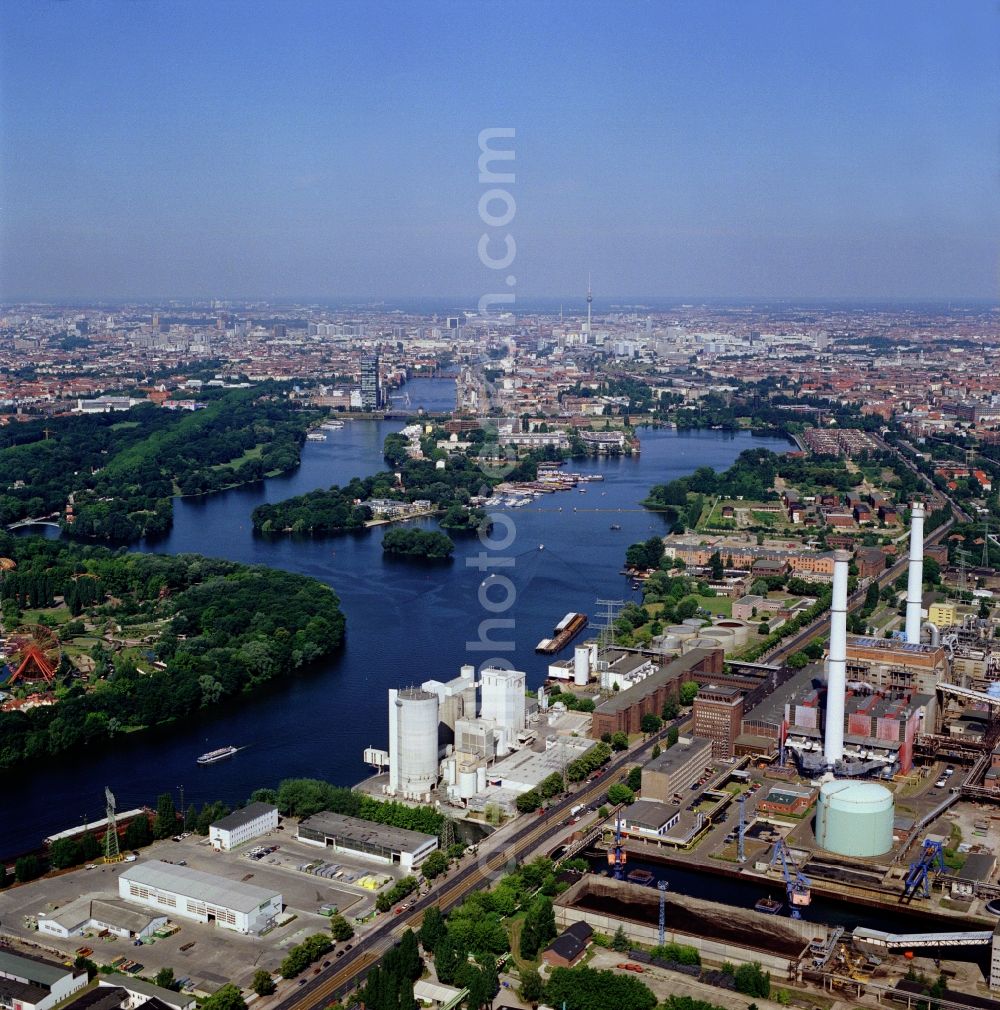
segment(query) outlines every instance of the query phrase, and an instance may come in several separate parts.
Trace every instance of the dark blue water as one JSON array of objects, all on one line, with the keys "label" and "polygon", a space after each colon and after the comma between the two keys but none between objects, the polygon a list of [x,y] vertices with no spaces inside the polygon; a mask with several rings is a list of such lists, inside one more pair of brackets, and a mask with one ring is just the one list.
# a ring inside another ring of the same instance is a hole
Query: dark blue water
[{"label": "dark blue water", "polygon": [[[184,788],[184,804],[219,799],[242,802],[254,788],[291,776],[315,776],[349,786],[369,774],[361,758],[364,747],[387,745],[387,689],[458,676],[459,666],[501,656],[527,672],[531,688],[543,683],[548,660],[533,650],[568,610],[595,615],[595,598],[631,598],[627,581],[620,574],[626,545],[664,530],[663,520],[638,506],[650,486],[708,465],[724,469],[746,447],[788,448],[784,441],[718,432],[643,431],[640,457],[573,462],[569,469],[604,474],[605,481],[587,484],[587,493],[573,491],[544,496],[533,505],[507,512],[514,525],[510,547],[485,553],[513,561],[499,570],[512,581],[515,600],[505,613],[491,616],[478,600],[485,574],[470,563],[485,549],[475,535],[458,540],[453,563],[430,568],[382,557],[382,529],[327,539],[254,537],[249,516],[255,506],[382,469],[382,441],[400,422],[350,422],[322,443],[307,442],[296,473],[223,494],[177,500],[172,534],[149,549],[167,553],[194,552],[272,566],[317,577],[338,591],[347,620],[346,645],[337,655],[255,697],[209,710],[187,722],[115,742],[115,750],[83,751],[52,766],[25,768],[5,783],[3,806],[18,816],[0,818],[0,854],[25,850],[47,834],[103,813],[103,787],[110,785],[122,810],[154,801],[159,792]],[[513,618],[513,650],[474,651],[466,643],[478,640],[481,620],[494,616]],[[453,402],[453,382],[420,379],[408,384],[412,406],[446,410]],[[200,752],[230,744],[247,748],[232,759],[204,769],[194,763]],[[495,586],[488,598],[498,601],[502,595]]]}]

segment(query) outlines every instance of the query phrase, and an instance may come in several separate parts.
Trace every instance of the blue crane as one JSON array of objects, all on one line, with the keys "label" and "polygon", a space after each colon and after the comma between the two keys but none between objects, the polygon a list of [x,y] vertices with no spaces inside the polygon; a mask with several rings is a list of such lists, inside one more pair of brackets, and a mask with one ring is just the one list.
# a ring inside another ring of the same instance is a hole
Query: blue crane
[{"label": "blue crane", "polygon": [[901,902],[910,902],[920,888],[924,898],[930,897],[929,875],[936,867],[940,873],[946,870],[944,859],[942,842],[926,838],[923,844],[919,858],[910,864],[909,870],[904,882],[904,888]]},{"label": "blue crane", "polygon": [[801,919],[800,908],[811,904],[811,881],[799,869],[784,839],[779,839],[774,846],[769,866],[773,866],[776,862],[780,863],[785,882],[790,914],[793,919]]}]

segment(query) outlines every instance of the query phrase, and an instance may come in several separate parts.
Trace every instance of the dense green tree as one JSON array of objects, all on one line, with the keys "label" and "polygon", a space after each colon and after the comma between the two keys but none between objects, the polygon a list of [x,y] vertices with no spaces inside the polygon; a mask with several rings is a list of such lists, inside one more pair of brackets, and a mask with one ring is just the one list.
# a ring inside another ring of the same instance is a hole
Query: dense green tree
[{"label": "dense green tree", "polygon": [[642,767],[638,765],[630,769],[626,780],[626,784],[633,793],[638,793],[641,789]]},{"label": "dense green tree", "polygon": [[698,692],[698,684],[694,681],[685,681],[681,683],[679,690],[679,696],[680,704],[686,706],[692,704]]},{"label": "dense green tree", "polygon": [[341,913],[336,913],[330,917],[330,923],[331,933],[335,941],[342,942],[349,940],[356,934],[352,926]]},{"label": "dense green tree", "polygon": [[640,727],[643,733],[650,734],[658,732],[662,726],[662,721],[660,717],[653,713],[647,713],[642,716]]},{"label": "dense green tree", "polygon": [[544,983],[540,975],[536,970],[528,968],[521,971],[520,978],[519,994],[522,1001],[526,1003],[535,1004],[544,999],[545,991]]},{"label": "dense green tree", "polygon": [[635,801],[635,796],[633,790],[627,785],[623,783],[614,783],[608,790],[607,794],[609,802],[613,804],[629,804]]},{"label": "dense green tree", "polygon": [[232,983],[227,983],[206,999],[201,1005],[201,1010],[246,1010],[246,1003],[238,986]]},{"label": "dense green tree", "polygon": [[172,793],[166,792],[159,795],[157,802],[157,812],[154,820],[153,833],[155,839],[165,839],[173,836],[177,831],[177,815]]},{"label": "dense green tree", "polygon": [[631,1010],[653,1010],[657,1003],[656,998],[649,988],[637,979],[610,971],[598,971],[588,967],[574,968],[554,968],[546,986],[545,1001],[554,1007],[565,1003],[567,1010],[606,1010],[610,1008],[627,1008]]},{"label": "dense green tree", "polygon": [[757,961],[743,964],[736,968],[734,976],[736,990],[747,995],[769,998],[771,990],[771,978],[770,973],[763,970],[761,964]]},{"label": "dense green tree", "polygon": [[80,857],[81,861],[90,861],[98,858],[104,853],[103,840],[98,839],[94,834],[88,832],[81,837],[80,842]]},{"label": "dense green tree", "polygon": [[264,969],[257,969],[254,974],[251,983],[252,990],[259,996],[268,996],[275,992],[276,986],[273,980],[270,972]]},{"label": "dense green tree", "polygon": [[74,960],[73,966],[76,971],[86,971],[89,982],[97,976],[99,970],[97,964],[92,960],[82,955],[77,955]]},{"label": "dense green tree", "polygon": [[165,966],[158,971],[154,977],[154,984],[165,989],[174,990],[178,988],[176,983],[175,974],[172,968]]},{"label": "dense green tree", "polygon": [[54,841],[50,847],[49,854],[50,865],[55,869],[64,869],[78,864],[81,860],[80,846],[78,841],[73,838],[62,838]]},{"label": "dense green tree", "polygon": [[556,927],[553,907],[551,899],[545,896],[538,896],[531,903],[525,916],[520,939],[520,956],[527,960],[533,960],[540,949],[556,936]]},{"label": "dense green tree", "polygon": [[146,814],[140,814],[131,820],[126,828],[123,838],[123,846],[128,849],[138,849],[152,843],[152,832]]},{"label": "dense green tree", "polygon": [[537,810],[541,803],[541,798],[536,789],[531,789],[517,796],[515,803],[518,810],[523,813],[529,813]]},{"label": "dense green tree", "polygon": [[432,905],[426,909],[418,935],[418,939],[425,950],[434,953],[438,944],[447,931],[444,918],[438,906]]},{"label": "dense green tree", "polygon": [[421,873],[428,880],[433,880],[448,870],[449,862],[448,858],[442,851],[435,851],[426,857],[421,867]]},{"label": "dense green tree", "polygon": [[37,856],[32,854],[20,857],[16,860],[14,873],[15,879],[18,883],[23,883],[35,879],[41,875],[43,871],[42,865]]},{"label": "dense green tree", "polygon": [[628,735],[622,731],[618,731],[612,734],[611,745],[612,749],[616,751],[625,751],[628,747]]}]

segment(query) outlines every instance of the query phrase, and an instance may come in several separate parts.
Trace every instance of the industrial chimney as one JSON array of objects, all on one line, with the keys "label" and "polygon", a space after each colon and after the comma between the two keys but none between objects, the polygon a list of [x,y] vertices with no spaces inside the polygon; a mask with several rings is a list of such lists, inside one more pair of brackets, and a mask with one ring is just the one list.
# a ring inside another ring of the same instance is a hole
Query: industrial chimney
[{"label": "industrial chimney", "polygon": [[839,550],[834,553],[834,565],[831,610],[830,641],[828,655],[826,710],[824,738],[824,759],[830,769],[843,758],[843,749],[846,685],[846,638],[848,571],[851,554],[847,551]]},{"label": "industrial chimney", "polygon": [[909,546],[909,562],[906,603],[905,630],[906,643],[920,644],[923,571],[924,505],[920,502],[914,502],[911,507],[911,524]]}]

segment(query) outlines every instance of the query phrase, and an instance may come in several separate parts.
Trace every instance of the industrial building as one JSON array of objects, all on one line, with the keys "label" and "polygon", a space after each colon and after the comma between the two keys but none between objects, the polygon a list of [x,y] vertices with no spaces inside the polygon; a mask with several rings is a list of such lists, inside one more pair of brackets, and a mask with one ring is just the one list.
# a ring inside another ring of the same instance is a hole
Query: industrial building
[{"label": "industrial building", "polygon": [[165,925],[168,917],[165,912],[142,911],[117,899],[101,899],[84,896],[50,913],[39,913],[37,917],[39,932],[62,938],[79,935],[89,930],[105,931],[127,939],[138,939],[150,936],[158,929]]},{"label": "industrial building", "polygon": [[17,1010],[47,1010],[88,985],[87,971],[75,969],[34,957],[14,953],[8,950],[0,950],[0,1006],[13,1008]]},{"label": "industrial building", "polygon": [[681,814],[681,806],[644,798],[636,801],[622,810],[621,817],[621,829],[623,834],[636,836],[642,838],[660,839],[667,835],[668,831],[679,822]]},{"label": "industrial building", "polygon": [[693,730],[695,735],[710,740],[713,759],[733,758],[735,751],[735,742],[741,731],[744,701],[742,692],[736,687],[710,684],[700,688],[693,704]]},{"label": "industrial building", "polygon": [[322,811],[300,822],[297,836],[301,841],[360,857],[398,865],[408,872],[415,870],[429,854],[438,848],[438,839],[434,836],[371,822],[327,811]]},{"label": "industrial building", "polygon": [[677,697],[680,682],[694,678],[696,674],[721,674],[723,667],[723,649],[714,648],[696,648],[660,667],[634,686],[615,695],[597,706],[593,716],[591,735],[599,739],[603,734],[617,732],[640,733],[642,716],[649,713],[659,716],[667,700]]},{"label": "industrial building", "polygon": [[689,789],[712,762],[712,742],[707,739],[695,737],[687,740],[681,740],[642,767],[641,792],[644,798],[669,803],[675,795],[682,794]]},{"label": "industrial building", "polygon": [[102,991],[117,990],[124,993],[126,997],[125,1004],[128,1010],[133,1010],[154,1000],[153,1007],[166,1007],[170,1010],[192,1010],[197,1004],[195,997],[162,987],[133,976],[114,972],[107,974],[102,973],[97,976],[97,984]]},{"label": "industrial building", "polygon": [[223,851],[230,851],[247,842],[277,828],[278,824],[278,810],[274,805],[263,803],[252,803],[211,824],[209,831],[209,839],[215,849]]},{"label": "industrial building", "polygon": [[273,923],[282,910],[283,902],[281,894],[257,886],[157,860],[151,860],[131,865],[119,876],[119,895],[124,900],[165,912],[172,917],[185,918],[205,923],[210,923],[245,934],[257,933]]},{"label": "industrial building", "polygon": [[498,733],[498,753],[506,753],[513,747],[517,735],[526,728],[526,675],[522,671],[502,669],[485,669],[481,676],[481,718],[495,723]]}]

